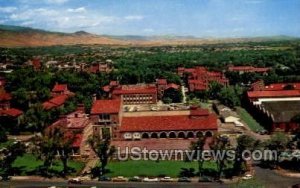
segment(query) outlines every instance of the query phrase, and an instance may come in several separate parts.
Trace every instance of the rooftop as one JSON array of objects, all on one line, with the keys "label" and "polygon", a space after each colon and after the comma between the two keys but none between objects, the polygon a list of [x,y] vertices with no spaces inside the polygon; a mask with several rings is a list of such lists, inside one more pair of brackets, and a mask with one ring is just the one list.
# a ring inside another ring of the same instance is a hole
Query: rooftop
[{"label": "rooftop", "polygon": [[299,97],[300,95],[300,90],[280,90],[278,91],[248,91],[247,94],[249,98],[263,98],[280,97]]},{"label": "rooftop", "polygon": [[130,132],[135,131],[139,132],[146,131],[167,131],[190,130],[208,130],[217,129],[217,118],[215,115],[211,114],[207,116],[205,116],[193,118],[192,117],[187,115],[173,116],[155,116],[127,117],[123,117],[122,122],[122,124],[119,131],[124,132],[128,131]]},{"label": "rooftop", "polygon": [[262,102],[261,106],[272,116],[273,121],[277,123],[282,122],[290,122],[293,117],[300,114],[300,101],[277,101],[275,102]]},{"label": "rooftop", "polygon": [[91,114],[95,114],[110,113],[119,113],[121,106],[121,101],[116,99],[111,99],[113,100],[96,100],[93,104],[91,111]]},{"label": "rooftop", "polygon": [[54,88],[51,90],[54,92],[61,92],[67,90],[67,84],[55,84]]}]

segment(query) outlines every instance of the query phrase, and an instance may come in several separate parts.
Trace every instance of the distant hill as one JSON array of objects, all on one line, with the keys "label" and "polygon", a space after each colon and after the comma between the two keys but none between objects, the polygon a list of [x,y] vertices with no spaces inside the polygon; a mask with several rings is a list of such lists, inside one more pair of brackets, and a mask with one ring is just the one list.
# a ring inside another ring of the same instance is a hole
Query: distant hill
[{"label": "distant hill", "polygon": [[173,36],[169,35],[161,36],[145,36],[127,35],[123,36],[101,35],[97,35],[93,34],[83,31],[78,31],[74,33],[68,33],[47,31],[28,27],[15,26],[7,25],[0,25],[0,47],[29,47],[42,46],[65,45],[85,44],[88,45],[97,44],[106,45],[145,46],[175,45],[186,45],[209,44],[221,43],[244,42],[250,42],[248,41],[256,42],[274,40],[293,40],[298,38],[286,36],[263,37],[247,38],[225,38],[221,39],[215,38],[199,38],[192,36]]}]

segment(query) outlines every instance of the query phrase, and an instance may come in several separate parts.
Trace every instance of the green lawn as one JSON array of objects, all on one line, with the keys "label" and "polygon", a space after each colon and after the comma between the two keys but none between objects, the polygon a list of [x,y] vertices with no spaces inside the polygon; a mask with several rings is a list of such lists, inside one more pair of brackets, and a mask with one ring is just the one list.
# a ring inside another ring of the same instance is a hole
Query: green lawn
[{"label": "green lawn", "polygon": [[[118,176],[132,177],[135,176],[163,176],[178,177],[181,170],[181,168],[194,168],[196,172],[198,168],[198,164],[196,161],[192,162],[176,161],[160,161],[158,162],[154,161],[150,161],[140,160],[138,161],[130,161],[114,162],[110,162],[107,167],[110,171],[110,172],[106,175],[111,177]],[[217,165],[213,162],[208,161],[204,163],[204,169],[215,170]]]},{"label": "green lawn", "polygon": [[242,120],[247,124],[252,131],[263,130],[264,128],[249,114],[244,108],[238,107],[237,106],[237,111]]},{"label": "green lawn", "polygon": [[[42,165],[43,163],[43,161],[39,159],[35,156],[31,154],[25,154],[22,156],[17,158],[13,164],[13,167],[19,169],[21,175],[28,175],[34,173],[34,171],[38,169],[38,167]],[[68,166],[75,169],[76,172],[73,173],[76,174],[82,170],[84,166],[84,163],[76,161],[71,161],[71,159],[68,163]],[[63,167],[62,162],[58,160],[56,161],[55,161],[53,166],[52,169],[53,170],[58,172],[62,171]]]}]

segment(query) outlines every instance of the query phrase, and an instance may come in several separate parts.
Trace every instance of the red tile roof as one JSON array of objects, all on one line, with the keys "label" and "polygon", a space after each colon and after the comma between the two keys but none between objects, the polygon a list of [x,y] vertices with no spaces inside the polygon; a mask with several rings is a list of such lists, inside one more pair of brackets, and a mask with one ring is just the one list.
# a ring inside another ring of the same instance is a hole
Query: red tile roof
[{"label": "red tile roof", "polygon": [[207,109],[198,108],[194,109],[192,108],[190,112],[190,115],[195,116],[208,116],[209,114],[209,110]]},{"label": "red tile roof", "polygon": [[176,116],[154,116],[132,117],[123,117],[122,122],[120,129],[121,132],[131,132],[135,131],[139,132],[144,131],[166,131],[189,130],[216,130],[217,128],[217,118],[215,115],[211,114],[207,116],[200,116],[196,118],[192,118],[189,116],[184,115]]},{"label": "red tile roof", "polygon": [[167,84],[167,80],[165,79],[157,79],[157,84],[162,85],[166,85]]},{"label": "red tile roof", "polygon": [[264,90],[270,90],[268,91],[274,90],[272,91],[279,90],[284,90],[286,86],[290,85],[291,86],[292,86],[294,90],[300,90],[300,83],[273,83],[275,84],[271,84],[267,86],[265,86]]},{"label": "red tile roof", "polygon": [[48,101],[44,102],[43,104],[43,108],[47,110],[58,107],[64,104],[69,97],[68,95],[62,94],[64,95],[60,95],[53,98]]},{"label": "red tile roof", "polygon": [[51,90],[54,92],[61,92],[67,90],[67,84],[55,84],[54,88]]},{"label": "red tile roof", "polygon": [[248,91],[247,93],[249,98],[261,98],[266,97],[264,98],[279,97],[300,97],[300,90],[282,90],[278,91]]},{"label": "red tile roof", "polygon": [[36,58],[37,59],[33,59],[32,62],[33,67],[37,70],[39,70],[41,68],[41,64],[40,60]]},{"label": "red tile roof", "polygon": [[0,110],[0,115],[3,116],[1,115],[8,116],[17,117],[23,114],[23,112],[21,110],[13,108],[8,108],[10,109]]},{"label": "red tile roof", "polygon": [[119,85],[118,81],[110,81],[109,85],[112,86],[118,86]]},{"label": "red tile roof", "polygon": [[0,93],[0,101],[8,101],[12,99],[12,98],[11,94],[4,91],[5,92]]},{"label": "red tile roof", "polygon": [[167,85],[166,89],[168,89],[172,88],[176,90],[177,90],[181,87],[179,85],[172,83],[171,83]]},{"label": "red tile roof", "polygon": [[116,99],[112,99],[114,100],[98,100],[94,102],[91,110],[91,114],[96,114],[109,113],[119,113],[121,106],[121,101]]},{"label": "red tile roof", "polygon": [[107,85],[102,88],[105,92],[109,92],[110,91],[110,87],[111,86]]},{"label": "red tile roof", "polygon": [[227,68],[229,69],[227,70],[232,71],[237,71],[252,72],[266,72],[270,70],[271,69],[266,67],[260,68],[259,68],[251,66],[231,66]]}]

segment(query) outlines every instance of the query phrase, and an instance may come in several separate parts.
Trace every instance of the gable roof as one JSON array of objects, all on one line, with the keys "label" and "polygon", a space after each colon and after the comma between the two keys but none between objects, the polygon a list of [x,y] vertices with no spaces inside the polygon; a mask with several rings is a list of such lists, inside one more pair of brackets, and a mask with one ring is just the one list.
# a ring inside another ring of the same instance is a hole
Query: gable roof
[{"label": "gable roof", "polygon": [[263,98],[280,97],[299,97],[300,95],[300,90],[280,90],[278,91],[248,91],[247,94],[249,98]]},{"label": "gable roof", "polygon": [[67,86],[67,84],[55,84],[54,88],[51,90],[54,92],[60,92],[64,91],[68,89]]},{"label": "gable roof", "polygon": [[114,100],[96,100],[93,104],[92,108],[91,109],[91,114],[95,114],[110,113],[119,113],[121,106],[121,101],[116,99],[112,99]]},{"label": "gable roof", "polygon": [[12,98],[11,94],[4,91],[5,92],[0,93],[0,101],[8,101],[12,99]]},{"label": "gable roof", "polygon": [[173,116],[153,116],[131,117],[123,117],[122,122],[120,129],[121,132],[130,132],[135,131],[139,132],[144,131],[167,131],[190,130],[216,130],[217,128],[217,118],[215,115],[211,114],[210,115],[201,117],[193,118],[187,115]]},{"label": "gable roof", "polygon": [[15,108],[10,108],[8,109],[0,110],[0,115],[2,116],[6,116],[17,117],[23,114],[23,111],[20,110]]},{"label": "gable roof", "polygon": [[63,95],[59,95],[55,97],[54,97],[51,99],[43,103],[43,108],[47,110],[57,107],[58,107],[64,104],[69,97],[68,95],[62,94]]}]

